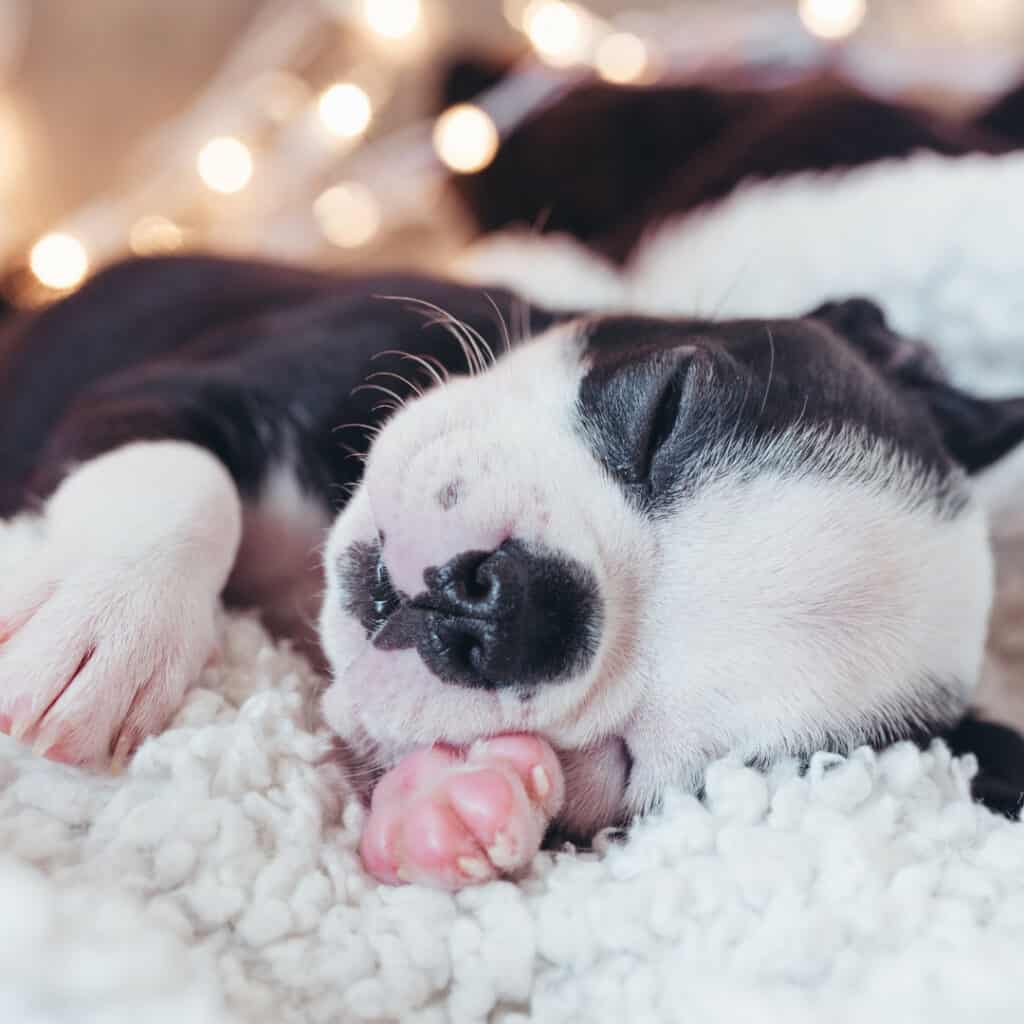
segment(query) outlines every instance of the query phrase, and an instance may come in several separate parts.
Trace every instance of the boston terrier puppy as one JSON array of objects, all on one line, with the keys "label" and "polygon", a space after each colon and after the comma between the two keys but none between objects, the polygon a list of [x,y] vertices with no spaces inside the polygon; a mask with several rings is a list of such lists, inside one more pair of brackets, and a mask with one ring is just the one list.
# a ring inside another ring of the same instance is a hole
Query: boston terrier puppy
[{"label": "boston terrier puppy", "polygon": [[[894,334],[875,304],[855,297],[787,319],[722,321],[543,311],[506,292],[411,276],[340,277],[248,262],[189,257],[130,262],[105,271],[62,302],[0,321],[0,516],[35,508],[43,516],[40,554],[0,584],[0,728],[50,758],[93,767],[121,761],[172,715],[213,650],[217,600],[260,607],[271,628],[322,654],[331,673],[321,710],[370,809],[362,849],[365,865],[380,880],[456,887],[519,871],[551,833],[584,839],[654,808],[668,786],[699,792],[708,763],[729,752],[753,764],[946,734],[964,720],[981,667],[994,584],[986,517],[970,480],[1024,439],[1024,401],[975,399],[950,384],[925,346]],[[1011,774],[1024,769],[1024,746],[1011,734]],[[971,743],[986,743],[986,731],[969,718]],[[1018,790],[995,787],[1012,811]]]}]

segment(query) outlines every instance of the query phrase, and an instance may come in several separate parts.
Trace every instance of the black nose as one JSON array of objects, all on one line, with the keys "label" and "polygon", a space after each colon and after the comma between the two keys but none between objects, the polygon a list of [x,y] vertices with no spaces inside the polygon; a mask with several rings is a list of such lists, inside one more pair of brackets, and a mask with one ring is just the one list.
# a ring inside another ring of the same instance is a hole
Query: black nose
[{"label": "black nose", "polygon": [[[556,680],[581,671],[593,655],[599,642],[601,610],[598,589],[592,574],[573,560],[510,540],[493,552],[464,552],[442,566],[425,571],[426,592],[411,600],[409,612],[418,616],[414,643],[428,668],[442,680],[467,686],[491,688]],[[404,637],[412,640],[405,615]]]}]

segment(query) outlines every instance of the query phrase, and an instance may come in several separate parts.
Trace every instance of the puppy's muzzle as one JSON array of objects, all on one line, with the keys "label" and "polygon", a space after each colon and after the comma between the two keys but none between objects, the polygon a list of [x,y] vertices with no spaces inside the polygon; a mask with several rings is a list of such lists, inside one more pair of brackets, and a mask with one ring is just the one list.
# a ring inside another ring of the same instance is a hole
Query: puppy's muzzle
[{"label": "puppy's muzzle", "polygon": [[492,552],[467,551],[424,573],[426,590],[401,606],[373,639],[376,647],[387,649],[415,647],[428,669],[442,681],[469,687],[493,689],[555,681],[579,672],[593,656],[600,640],[601,604],[596,580],[586,568],[565,557],[511,539]]}]

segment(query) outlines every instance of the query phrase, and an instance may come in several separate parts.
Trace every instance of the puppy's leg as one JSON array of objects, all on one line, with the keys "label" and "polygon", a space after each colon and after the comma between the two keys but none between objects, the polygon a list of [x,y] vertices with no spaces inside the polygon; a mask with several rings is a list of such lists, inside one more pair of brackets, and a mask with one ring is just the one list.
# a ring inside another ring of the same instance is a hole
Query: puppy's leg
[{"label": "puppy's leg", "polygon": [[44,506],[44,543],[38,556],[0,583],[0,730],[32,744],[37,752],[67,762],[93,765],[123,758],[144,737],[159,729],[179,706],[184,693],[213,651],[215,605],[235,560],[241,533],[241,502],[231,475],[213,455],[197,446],[175,441],[131,443],[85,462],[65,479]]}]

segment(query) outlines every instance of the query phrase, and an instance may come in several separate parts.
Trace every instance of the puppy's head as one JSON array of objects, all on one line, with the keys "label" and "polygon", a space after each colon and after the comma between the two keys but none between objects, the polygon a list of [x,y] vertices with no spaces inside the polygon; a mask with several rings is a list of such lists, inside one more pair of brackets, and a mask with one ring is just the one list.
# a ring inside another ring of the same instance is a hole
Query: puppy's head
[{"label": "puppy's head", "polygon": [[334,526],[327,550],[327,592],[319,626],[335,678],[323,701],[327,721],[348,743],[381,765],[434,740],[460,743],[507,730],[540,732],[575,764],[566,825],[583,833],[651,806],[669,783],[698,788],[708,761],[730,750],[754,761],[897,738],[948,725],[962,711],[979,669],[992,591],[984,514],[972,498],[966,475],[1002,455],[1024,435],[1020,406],[973,400],[947,385],[924,349],[891,333],[877,307],[854,299],[794,320],[712,322],[606,317],[566,322],[510,352],[484,373],[438,386],[391,418],[371,449],[362,485]]}]

